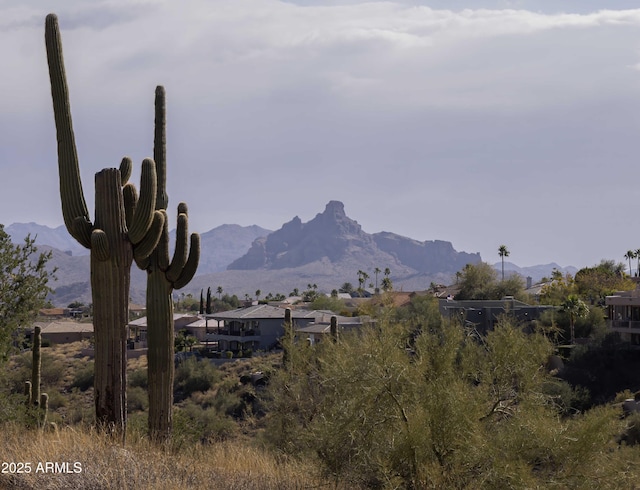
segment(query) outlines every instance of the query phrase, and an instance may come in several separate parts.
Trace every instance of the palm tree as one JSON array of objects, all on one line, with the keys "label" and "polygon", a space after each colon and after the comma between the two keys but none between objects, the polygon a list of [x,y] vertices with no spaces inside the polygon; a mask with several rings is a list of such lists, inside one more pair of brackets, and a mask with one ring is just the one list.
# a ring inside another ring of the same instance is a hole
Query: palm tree
[{"label": "palm tree", "polygon": [[629,275],[632,276],[631,259],[632,259],[637,257],[636,252],[635,252],[632,250],[628,250],[625,255],[624,257],[628,259],[629,263]]},{"label": "palm tree", "polygon": [[589,309],[585,303],[575,294],[570,294],[567,298],[561,305],[562,311],[569,313],[571,344],[574,344],[575,340],[575,323],[576,319],[585,317],[588,313]]},{"label": "palm tree", "polygon": [[635,255],[638,260],[637,268],[636,271],[636,275],[637,277],[640,276],[640,249],[636,249],[634,252]]},{"label": "palm tree", "polygon": [[502,281],[504,281],[504,258],[509,256],[510,253],[507,248],[506,245],[500,245],[499,250],[498,249],[500,258],[501,256],[502,266]]},{"label": "palm tree", "polygon": [[357,273],[358,277],[359,286],[358,290],[360,294],[360,296],[363,296],[364,290],[364,286],[369,276],[365,271],[360,270],[359,269]]},{"label": "palm tree", "polygon": [[221,296],[223,292],[223,288],[220,286],[218,286],[216,291],[219,296],[219,299],[221,299]]},{"label": "palm tree", "polygon": [[375,278],[375,289],[376,295],[379,291],[378,284],[378,274],[382,272],[380,268],[376,267],[374,270]]}]

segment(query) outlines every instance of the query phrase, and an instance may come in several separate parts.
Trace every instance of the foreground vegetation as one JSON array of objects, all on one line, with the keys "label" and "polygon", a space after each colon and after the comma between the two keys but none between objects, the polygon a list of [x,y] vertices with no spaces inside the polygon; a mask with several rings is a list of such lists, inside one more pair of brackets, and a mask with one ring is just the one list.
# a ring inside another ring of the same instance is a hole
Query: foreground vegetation
[{"label": "foreground vegetation", "polygon": [[[326,340],[312,348],[302,342],[291,345],[286,368],[279,354],[231,362],[217,367],[205,361],[188,360],[176,366],[174,428],[171,442],[162,446],[151,444],[146,434],[147,420],[146,359],[129,361],[127,447],[93,430],[91,363],[76,346],[56,346],[43,350],[43,384],[51,399],[50,424],[43,431],[31,423],[19,387],[29,372],[29,354],[13,357],[4,380],[0,409],[3,435],[0,450],[5,462],[32,462],[32,473],[0,474],[2,488],[399,488],[634,488],[640,475],[640,416],[623,417],[618,401],[633,395],[630,391],[590,397],[589,388],[546,366],[556,348],[545,331],[526,333],[507,316],[484,338],[442,319],[432,298],[415,299],[409,309],[376,306],[377,325],[354,333],[342,333],[337,341]],[[589,372],[588,362],[600,370],[612,363],[597,361],[609,347],[604,343],[567,359],[564,373]],[[80,473],[34,473],[38,462],[80,463]],[[637,390],[637,380],[630,373],[626,388]],[[257,371],[261,372],[267,386],[253,382]],[[624,357],[633,360],[635,353],[629,350]]]},{"label": "foreground vegetation", "polygon": [[[288,489],[311,488],[326,486],[328,482],[314,475],[314,468],[308,464],[291,458],[283,458],[247,443],[221,442],[214,445],[195,445],[183,451],[169,451],[160,449],[145,439],[130,437],[126,448],[114,443],[107,435],[97,433],[92,430],[67,427],[48,432],[32,431],[26,432],[18,425],[6,424],[2,427],[3,435],[0,445],[0,453],[4,462],[31,462],[31,473],[0,474],[0,488],[41,489],[150,489],[154,490],[205,489]],[[69,472],[36,472],[38,462],[68,463]]]}]

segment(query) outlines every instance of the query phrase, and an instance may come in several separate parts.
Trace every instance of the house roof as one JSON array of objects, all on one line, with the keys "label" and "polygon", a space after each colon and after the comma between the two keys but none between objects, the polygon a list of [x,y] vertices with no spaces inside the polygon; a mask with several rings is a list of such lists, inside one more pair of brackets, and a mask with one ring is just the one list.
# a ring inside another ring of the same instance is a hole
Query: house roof
[{"label": "house roof", "polygon": [[326,324],[318,324],[314,323],[314,324],[296,329],[296,332],[307,333],[322,334],[326,334],[330,333],[330,325]]},{"label": "house roof", "polygon": [[45,316],[64,316],[66,312],[70,311],[69,310],[65,308],[44,308],[39,310],[39,314]]},{"label": "house roof", "polygon": [[41,334],[66,333],[90,333],[94,331],[93,324],[91,323],[83,323],[71,321],[60,321],[58,322],[38,322],[34,323],[34,326],[41,326]]},{"label": "house roof", "polygon": [[[143,327],[147,326],[147,316],[145,316],[129,322],[128,326]],[[173,317],[174,325],[177,320],[184,318],[193,318],[196,322],[198,319],[197,315],[192,314],[178,313],[174,313]]]},{"label": "house roof", "polygon": [[[218,320],[231,320],[254,319],[284,319],[285,312],[285,308],[275,307],[270,305],[260,304],[253,306],[206,315],[206,317]],[[316,318],[319,312],[306,310],[292,310],[292,318],[297,319]]]}]

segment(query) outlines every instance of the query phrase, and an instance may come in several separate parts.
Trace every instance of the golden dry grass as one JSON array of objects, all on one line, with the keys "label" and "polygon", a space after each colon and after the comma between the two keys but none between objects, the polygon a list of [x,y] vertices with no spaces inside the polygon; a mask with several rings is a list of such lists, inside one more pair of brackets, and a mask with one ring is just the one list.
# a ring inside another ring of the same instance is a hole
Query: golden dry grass
[{"label": "golden dry grass", "polygon": [[[0,488],[33,489],[167,489],[267,489],[338,488],[334,484],[314,475],[312,467],[291,459],[280,459],[268,452],[238,441],[206,446],[195,446],[176,455],[153,446],[147,440],[136,440],[124,447],[112,441],[106,436],[95,431],[66,428],[44,432],[33,430],[28,431],[16,425],[6,425],[1,428],[3,435],[0,445],[0,453],[4,462],[30,462],[32,472],[23,474],[0,473]],[[71,471],[81,469],[76,473],[57,473],[38,471],[38,463],[48,463],[68,463]]]}]

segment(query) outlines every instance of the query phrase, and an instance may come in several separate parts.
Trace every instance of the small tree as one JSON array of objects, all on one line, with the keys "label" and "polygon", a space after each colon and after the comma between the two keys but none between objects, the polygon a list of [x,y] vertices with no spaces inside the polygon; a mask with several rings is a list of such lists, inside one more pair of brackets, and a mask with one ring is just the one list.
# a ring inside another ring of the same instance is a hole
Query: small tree
[{"label": "small tree", "polygon": [[55,271],[47,270],[47,263],[51,257],[51,252],[38,254],[34,239],[27,235],[22,245],[13,244],[10,237],[4,230],[4,226],[0,223],[0,364],[7,359],[15,342],[19,340],[16,335],[35,318],[39,309],[43,307],[47,294],[51,292],[48,281],[55,278]]},{"label": "small tree", "polygon": [[588,314],[589,310],[588,306],[575,294],[570,294],[561,306],[563,311],[568,314],[570,323],[570,340],[571,344],[575,344],[575,323],[576,319],[583,318]]}]

